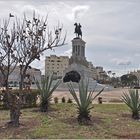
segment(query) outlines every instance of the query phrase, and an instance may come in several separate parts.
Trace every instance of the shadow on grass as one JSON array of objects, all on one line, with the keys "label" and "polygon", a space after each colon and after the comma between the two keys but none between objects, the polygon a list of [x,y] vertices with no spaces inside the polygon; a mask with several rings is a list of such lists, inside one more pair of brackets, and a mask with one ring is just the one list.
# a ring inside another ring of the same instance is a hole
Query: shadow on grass
[{"label": "shadow on grass", "polygon": [[82,125],[86,126],[99,125],[104,123],[103,118],[95,116],[90,118],[92,119],[86,124],[79,124],[78,121],[77,117],[72,116],[70,117],[60,119],[61,122],[74,126],[72,125]]},{"label": "shadow on grass", "polygon": [[123,118],[132,119],[132,117],[131,113],[124,113],[121,115]]},{"label": "shadow on grass", "polygon": [[[55,108],[51,106],[50,106],[48,110],[48,112],[53,112],[58,111],[60,109]],[[41,112],[40,108],[38,107],[39,108],[35,108],[30,111],[33,112],[45,113],[45,112]],[[46,112],[46,113],[47,113],[47,112]]]},{"label": "shadow on grass", "polygon": [[23,120],[23,118],[20,122],[20,126],[18,127],[12,127],[8,125],[7,126],[7,122],[3,123],[5,125],[0,125],[0,140],[1,138],[5,139],[9,139],[10,138],[14,139],[19,138],[26,138],[26,134],[32,129],[39,124],[39,121],[29,120]]}]

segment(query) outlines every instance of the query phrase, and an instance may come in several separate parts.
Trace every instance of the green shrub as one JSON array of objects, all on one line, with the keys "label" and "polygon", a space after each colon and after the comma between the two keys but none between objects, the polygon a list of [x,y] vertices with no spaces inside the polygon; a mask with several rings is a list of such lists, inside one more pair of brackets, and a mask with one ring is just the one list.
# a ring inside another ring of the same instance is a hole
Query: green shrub
[{"label": "green shrub", "polygon": [[67,104],[68,103],[72,103],[72,99],[68,98]]},{"label": "green shrub", "polygon": [[55,97],[54,99],[54,103],[58,103],[58,97]]},{"label": "green shrub", "polygon": [[[12,89],[11,94],[14,94],[20,97],[21,103],[21,107],[23,108],[36,107],[37,105],[36,103],[37,97],[39,94],[38,90],[32,90],[28,92],[29,91],[22,91],[22,92],[19,90],[13,90]],[[8,98],[7,94],[3,92],[3,93],[0,94],[0,103],[1,109],[6,109],[10,108],[8,106]]]},{"label": "green shrub", "polygon": [[101,104],[102,104],[102,97],[98,97],[98,103]]},{"label": "green shrub", "polygon": [[44,77],[41,81],[41,83],[40,85],[38,81],[36,81],[36,84],[39,90],[39,92],[41,96],[41,101],[40,108],[42,112],[47,112],[48,110],[48,106],[49,108],[50,101],[52,97],[52,94],[56,89],[59,85],[61,81],[62,80],[58,80],[53,86],[54,79],[54,75],[52,73],[52,75]]},{"label": "green shrub", "polygon": [[69,83],[68,86],[70,92],[74,99],[77,104],[78,108],[77,106],[78,112],[78,119],[79,123],[84,123],[84,124],[88,122],[90,119],[90,111],[93,107],[92,102],[104,89],[104,88],[100,91],[93,97],[93,95],[94,91],[92,91],[88,92],[88,89],[89,81],[86,82],[86,85],[82,79],[81,82],[79,84],[79,98],[74,89],[72,83]]},{"label": "green shrub", "polygon": [[138,92],[138,90],[129,90],[129,94],[125,93],[123,93],[122,99],[127,106],[131,109],[132,113],[132,118],[135,119],[139,119],[140,104],[140,98]]},{"label": "green shrub", "polygon": [[65,103],[66,101],[65,97],[62,97],[62,103]]}]

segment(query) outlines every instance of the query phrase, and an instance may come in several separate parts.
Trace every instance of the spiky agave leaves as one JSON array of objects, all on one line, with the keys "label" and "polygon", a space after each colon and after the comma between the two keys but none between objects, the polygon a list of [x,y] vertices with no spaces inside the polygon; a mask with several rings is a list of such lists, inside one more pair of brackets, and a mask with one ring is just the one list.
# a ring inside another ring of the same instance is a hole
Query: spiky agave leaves
[{"label": "spiky agave leaves", "polygon": [[53,74],[49,76],[45,76],[41,81],[41,83],[40,85],[38,81],[36,81],[36,84],[38,88],[39,92],[41,96],[41,102],[40,107],[42,112],[46,112],[48,111],[48,107],[50,103],[50,101],[52,97],[52,93],[54,92],[61,82],[61,80],[59,80],[54,84],[53,85],[54,80],[54,76]]},{"label": "spiky agave leaves", "polygon": [[138,92],[138,90],[129,90],[129,94],[128,94],[124,92],[122,98],[122,99],[127,106],[131,109],[132,113],[132,118],[135,119],[139,119],[140,117],[139,118],[140,104],[140,98]]},{"label": "spiky agave leaves", "polygon": [[93,96],[95,89],[92,91],[88,92],[88,88],[89,82],[88,80],[85,84],[83,80],[81,80],[81,82],[79,84],[79,98],[74,89],[72,83],[67,84],[68,86],[68,88],[70,92],[78,106],[77,109],[78,107],[78,121],[81,123],[86,123],[89,119],[90,121],[90,111],[93,107],[92,102],[104,89],[104,88],[100,91],[93,97]]}]

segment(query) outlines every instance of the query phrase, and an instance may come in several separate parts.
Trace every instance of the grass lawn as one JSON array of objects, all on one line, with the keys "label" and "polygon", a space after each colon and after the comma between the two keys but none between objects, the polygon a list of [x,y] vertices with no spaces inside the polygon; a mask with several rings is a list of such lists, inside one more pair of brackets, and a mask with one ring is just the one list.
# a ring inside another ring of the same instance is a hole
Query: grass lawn
[{"label": "grass lawn", "polygon": [[51,109],[48,114],[46,113],[42,113],[37,110],[39,110],[38,108],[24,109],[22,110],[21,121],[20,119],[21,125],[19,128],[8,128],[4,125],[9,119],[9,113],[8,111],[0,110],[0,139],[5,138],[13,138],[11,139],[20,138],[24,138],[22,139],[29,138],[27,139],[36,138],[43,138],[47,139],[52,138],[67,139],[67,138],[71,139],[75,139],[79,138],[80,139],[84,138],[86,139],[91,138],[89,139],[98,138],[107,138],[105,139],[114,138],[126,138],[124,139],[133,138],[140,138],[140,121],[136,121],[131,119],[131,112],[129,112],[129,110],[126,105],[122,104],[100,104],[94,105],[94,107],[91,113],[91,124],[89,125],[79,125],[76,119],[77,114],[76,113],[76,105],[72,104],[65,103],[63,104],[55,104],[51,106]]}]

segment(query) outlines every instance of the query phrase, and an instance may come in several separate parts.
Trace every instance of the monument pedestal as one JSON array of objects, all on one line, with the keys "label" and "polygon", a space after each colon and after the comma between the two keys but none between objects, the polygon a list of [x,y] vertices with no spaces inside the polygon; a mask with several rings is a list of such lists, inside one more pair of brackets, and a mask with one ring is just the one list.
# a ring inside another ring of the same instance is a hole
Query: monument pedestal
[{"label": "monument pedestal", "polygon": [[67,69],[66,69],[64,73],[67,73],[71,71],[77,71],[80,75],[82,80],[83,78],[84,82],[87,82],[89,79],[89,89],[92,90],[94,89],[97,83],[93,78],[93,73],[89,67],[88,66],[89,64],[87,60],[86,61],[85,52],[85,44],[87,43],[80,38],[74,38],[72,41],[72,55],[69,61],[69,65]]}]

